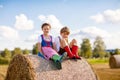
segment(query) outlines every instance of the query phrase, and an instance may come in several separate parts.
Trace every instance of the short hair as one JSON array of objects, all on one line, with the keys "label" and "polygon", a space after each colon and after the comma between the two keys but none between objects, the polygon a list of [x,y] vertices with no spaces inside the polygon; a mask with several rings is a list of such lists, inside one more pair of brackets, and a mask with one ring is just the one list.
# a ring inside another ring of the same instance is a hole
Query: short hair
[{"label": "short hair", "polygon": [[63,27],[60,31],[60,33],[64,33],[67,32],[65,33],[70,34],[70,32],[69,28],[65,26],[66,27]]},{"label": "short hair", "polygon": [[49,26],[51,29],[51,25],[48,23],[43,23],[41,27],[42,30],[44,26]]}]

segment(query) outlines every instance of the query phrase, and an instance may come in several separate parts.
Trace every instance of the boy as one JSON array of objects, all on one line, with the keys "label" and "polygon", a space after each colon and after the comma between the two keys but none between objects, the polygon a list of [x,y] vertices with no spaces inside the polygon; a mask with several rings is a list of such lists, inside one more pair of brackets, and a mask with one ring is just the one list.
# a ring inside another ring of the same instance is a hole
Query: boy
[{"label": "boy", "polygon": [[60,31],[60,36],[58,36],[55,40],[55,45],[56,47],[55,48],[57,52],[61,55],[65,52],[67,52],[68,57],[74,59],[81,59],[79,55],[78,57],[78,49],[77,42],[74,38],[70,43],[71,44],[68,43],[68,39],[70,32],[69,28],[67,27],[63,27]]}]

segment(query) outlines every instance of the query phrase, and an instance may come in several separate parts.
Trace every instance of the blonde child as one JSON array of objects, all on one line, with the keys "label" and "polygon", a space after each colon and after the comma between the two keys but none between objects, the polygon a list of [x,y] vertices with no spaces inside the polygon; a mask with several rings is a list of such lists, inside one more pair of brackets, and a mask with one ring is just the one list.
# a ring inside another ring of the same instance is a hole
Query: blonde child
[{"label": "blonde child", "polygon": [[67,52],[68,57],[74,59],[81,59],[79,55],[78,57],[78,49],[77,42],[74,38],[70,43],[68,43],[68,39],[70,32],[69,28],[67,27],[63,27],[60,31],[60,37],[59,35],[56,39],[55,37],[55,44],[56,48],[55,48],[57,52],[61,55],[65,52]]}]

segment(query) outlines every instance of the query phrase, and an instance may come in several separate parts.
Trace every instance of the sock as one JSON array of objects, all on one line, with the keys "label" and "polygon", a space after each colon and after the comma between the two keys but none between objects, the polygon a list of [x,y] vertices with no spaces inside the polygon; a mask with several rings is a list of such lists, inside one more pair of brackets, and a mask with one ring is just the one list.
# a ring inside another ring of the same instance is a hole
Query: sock
[{"label": "sock", "polygon": [[80,59],[80,56],[78,54],[78,46],[74,45],[72,47],[72,52],[75,56],[75,58]]},{"label": "sock", "polygon": [[69,47],[70,46],[68,46],[64,47],[64,48],[67,53],[69,57],[69,58],[73,58],[74,56],[71,51]]}]

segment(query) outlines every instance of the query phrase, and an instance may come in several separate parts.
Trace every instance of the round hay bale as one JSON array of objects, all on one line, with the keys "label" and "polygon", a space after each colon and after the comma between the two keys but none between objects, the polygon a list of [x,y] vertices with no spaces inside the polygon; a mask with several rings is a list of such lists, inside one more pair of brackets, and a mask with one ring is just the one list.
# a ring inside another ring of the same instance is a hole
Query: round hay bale
[{"label": "round hay bale", "polygon": [[[30,62],[32,65],[33,69],[30,69],[32,72],[35,71],[35,76],[32,76],[35,78],[32,80],[98,80],[97,76],[96,75],[89,64],[87,62],[85,59],[74,61],[76,60],[67,59],[62,62],[62,69],[59,70],[54,66],[52,61],[48,61],[42,58],[37,56],[38,55],[28,55],[30,56],[25,56],[25,58],[26,58],[31,61]],[[22,68],[18,66],[17,68]],[[14,80],[16,79],[12,79],[10,80]],[[11,75],[10,73],[9,76]],[[19,76],[21,75],[16,75]],[[21,80],[23,80],[22,78]],[[29,80],[28,78],[27,80]],[[23,71],[24,73],[24,70]]]},{"label": "round hay bale", "polygon": [[36,80],[34,79],[35,77],[35,73],[33,68],[28,58],[27,57],[20,54],[19,54],[15,56],[14,56],[12,60],[9,65],[7,72],[7,74],[5,80]]},{"label": "round hay bale", "polygon": [[109,59],[109,64],[110,68],[120,68],[120,55],[112,55]]}]

